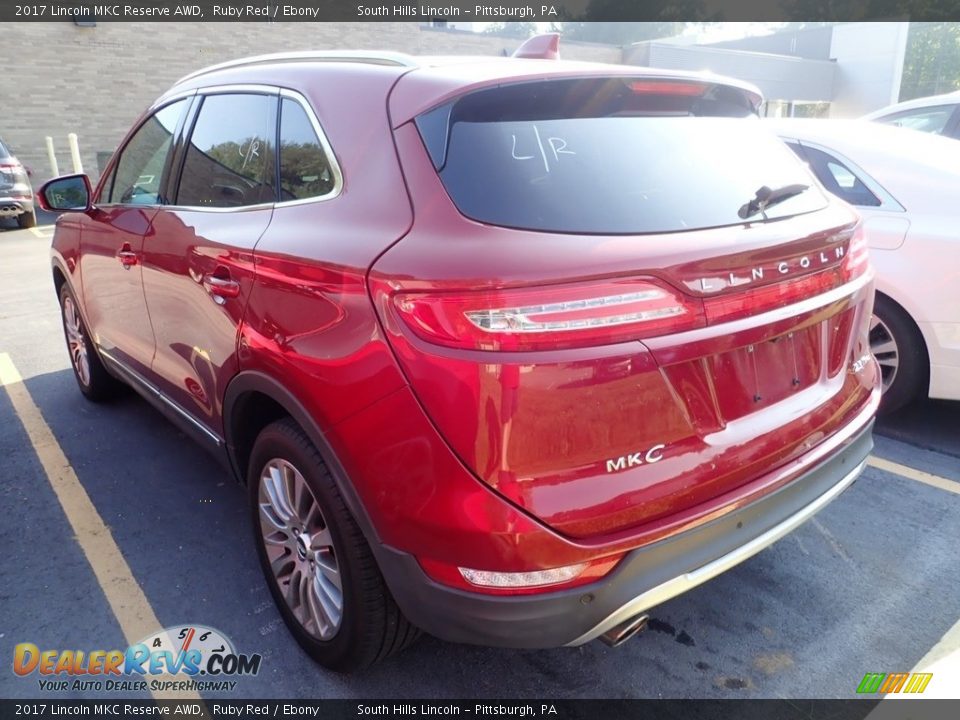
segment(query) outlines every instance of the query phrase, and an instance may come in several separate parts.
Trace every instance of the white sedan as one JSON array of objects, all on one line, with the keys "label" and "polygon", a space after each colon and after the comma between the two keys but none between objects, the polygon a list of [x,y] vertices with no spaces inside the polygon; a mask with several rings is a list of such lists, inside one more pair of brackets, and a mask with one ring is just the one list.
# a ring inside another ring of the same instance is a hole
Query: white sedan
[{"label": "white sedan", "polygon": [[960,91],[950,93],[920,98],[899,103],[877,110],[860,118],[925,132],[933,133],[956,139],[960,138]]},{"label": "white sedan", "polygon": [[824,188],[855,206],[863,218],[877,275],[877,295],[870,337],[871,348],[881,366],[884,396],[881,410],[889,412],[921,396],[960,401],[960,142],[943,137],[864,121],[822,120],[769,120],[770,127],[806,162]]}]

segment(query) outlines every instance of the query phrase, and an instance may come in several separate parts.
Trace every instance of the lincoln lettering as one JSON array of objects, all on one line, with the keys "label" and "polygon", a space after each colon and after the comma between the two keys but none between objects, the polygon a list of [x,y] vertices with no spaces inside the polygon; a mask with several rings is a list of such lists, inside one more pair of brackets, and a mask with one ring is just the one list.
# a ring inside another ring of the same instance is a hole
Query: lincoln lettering
[{"label": "lincoln lettering", "polygon": [[612,459],[606,460],[606,471],[609,473],[623,470],[646,464],[651,464],[660,461],[663,457],[662,453],[666,446],[663,444],[658,444],[645,451],[638,451],[638,452]]},{"label": "lincoln lettering", "polygon": [[842,259],[845,254],[845,246],[839,245],[833,248],[793,258],[765,266],[759,266],[737,272],[731,272],[725,277],[701,278],[698,283],[700,290],[704,292],[715,292],[728,288],[747,284],[767,278],[788,275],[795,272],[825,266]]}]

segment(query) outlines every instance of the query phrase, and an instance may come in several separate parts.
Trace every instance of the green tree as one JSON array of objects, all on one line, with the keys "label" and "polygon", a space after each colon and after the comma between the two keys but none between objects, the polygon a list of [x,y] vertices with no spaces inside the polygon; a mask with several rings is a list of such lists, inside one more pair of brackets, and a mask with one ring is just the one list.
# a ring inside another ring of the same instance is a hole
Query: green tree
[{"label": "green tree", "polygon": [[783,0],[782,7],[787,17],[798,22],[788,24],[802,26],[799,28],[795,27],[789,29],[800,29],[830,22],[841,21],[853,21],[863,19],[870,12],[869,7],[875,0],[809,0]]},{"label": "green tree", "polygon": [[638,11],[637,0],[591,0],[582,15],[565,17],[554,26],[568,39],[617,45],[626,45],[642,41],[674,36],[682,33],[689,25],[701,23],[711,20],[706,11],[704,0],[645,0],[642,10],[644,15],[657,19],[649,22],[623,22],[622,18],[629,17]]},{"label": "green tree", "polygon": [[506,37],[525,39],[539,32],[536,24],[532,22],[500,22],[496,23],[490,23],[483,32],[486,34],[491,34]]},{"label": "green tree", "polygon": [[638,42],[669,37],[682,33],[686,26],[684,22],[579,22],[560,22],[560,30],[565,38],[570,40],[618,45],[627,45]]},{"label": "green tree", "polygon": [[908,34],[900,92],[900,100],[906,100],[949,92],[960,89],[960,24],[946,22],[944,23],[911,23]]},{"label": "green tree", "polygon": [[792,20],[803,21],[807,24],[814,24],[809,21],[836,21],[889,20],[934,21],[955,18],[958,6],[958,0],[783,0],[782,7],[787,17]]}]

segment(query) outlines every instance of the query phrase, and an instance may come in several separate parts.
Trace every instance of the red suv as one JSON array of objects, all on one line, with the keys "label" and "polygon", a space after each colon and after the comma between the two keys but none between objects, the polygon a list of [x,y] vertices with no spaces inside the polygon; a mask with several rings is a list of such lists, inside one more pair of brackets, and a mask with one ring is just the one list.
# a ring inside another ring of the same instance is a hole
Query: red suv
[{"label": "red suv", "polygon": [[62,212],[53,242],[53,274],[80,391],[94,401],[108,397],[119,381],[132,386],[218,456],[248,488],[260,561],[282,615],[298,641],[324,666],[342,671],[366,665],[410,643],[421,630],[451,641],[526,648],[578,645],[599,637],[617,645],[643,626],[645,611],[748,558],[805,521],[854,481],[871,449],[871,423],[879,398],[879,373],[867,348],[874,282],[858,220],[849,206],[827,195],[788,148],[760,125],[758,91],[735,80],[669,71],[521,58],[414,58],[390,54],[300,53],[231,62],[191,74],[158,99],[124,140],[95,191],[83,175],[56,179],[42,189],[43,205]]}]

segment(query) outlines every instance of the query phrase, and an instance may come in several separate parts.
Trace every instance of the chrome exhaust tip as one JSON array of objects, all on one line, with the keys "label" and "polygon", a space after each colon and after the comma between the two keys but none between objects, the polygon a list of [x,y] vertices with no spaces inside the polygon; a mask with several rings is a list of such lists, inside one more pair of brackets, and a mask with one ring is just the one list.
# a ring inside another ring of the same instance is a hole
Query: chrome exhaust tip
[{"label": "chrome exhaust tip", "polygon": [[649,617],[645,614],[640,614],[627,620],[604,633],[599,637],[603,642],[610,647],[618,647],[646,628]]}]

